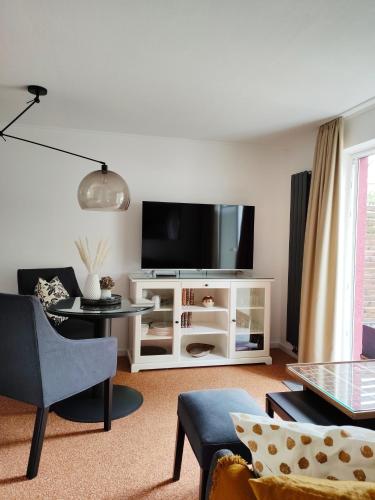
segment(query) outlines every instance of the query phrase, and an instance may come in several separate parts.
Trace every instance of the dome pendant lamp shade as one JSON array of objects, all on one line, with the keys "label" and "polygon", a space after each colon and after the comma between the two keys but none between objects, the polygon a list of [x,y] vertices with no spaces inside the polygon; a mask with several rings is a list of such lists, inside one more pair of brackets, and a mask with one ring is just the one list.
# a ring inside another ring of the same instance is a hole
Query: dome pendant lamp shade
[{"label": "dome pendant lamp shade", "polygon": [[107,166],[103,164],[101,170],[93,171],[83,178],[78,188],[78,201],[81,208],[85,210],[102,211],[126,211],[130,204],[130,195],[128,186],[125,180],[115,172],[108,170]]}]

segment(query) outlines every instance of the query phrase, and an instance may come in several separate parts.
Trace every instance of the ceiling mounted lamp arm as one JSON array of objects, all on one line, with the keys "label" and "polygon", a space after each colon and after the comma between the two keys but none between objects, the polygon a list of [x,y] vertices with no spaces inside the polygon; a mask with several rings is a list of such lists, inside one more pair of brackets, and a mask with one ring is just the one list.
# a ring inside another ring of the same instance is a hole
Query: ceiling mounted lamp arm
[{"label": "ceiling mounted lamp arm", "polygon": [[27,139],[12,135],[3,133],[14,123],[27,111],[35,104],[40,102],[40,96],[43,96],[47,94],[47,90],[43,87],[35,85],[28,86],[28,90],[31,94],[35,95],[35,98],[27,102],[32,102],[7,125],[0,131],[0,135],[5,141],[5,138],[9,138],[25,142],[67,154],[91,161],[98,163],[102,165],[102,170],[107,171],[108,169],[106,163],[83,155],[78,154],[59,148],[48,145]]},{"label": "ceiling mounted lamp arm", "polygon": [[27,111],[36,103],[38,103],[40,102],[39,98],[37,101],[37,98],[34,98],[30,104],[20,113],[7,125],[2,129],[0,133],[3,138],[4,136],[4,132],[16,121]]},{"label": "ceiling mounted lamp arm", "polygon": [[36,97],[26,103],[30,104],[20,113],[7,125],[0,131],[0,135],[5,141],[4,136],[4,132],[15,122],[27,111],[35,104],[40,102],[40,101],[39,97],[47,94],[47,90],[43,87],[35,85],[32,85],[28,86],[28,91]]},{"label": "ceiling mounted lamp arm", "polygon": [[8,138],[28,143],[73,156],[100,164],[102,169],[90,173],[82,180],[78,188],[78,201],[82,209],[88,210],[111,211],[122,211],[128,209],[130,202],[130,196],[128,187],[126,182],[121,176],[114,172],[109,170],[105,162],[96,159],[59,148],[13,135],[4,133],[7,129],[35,104],[40,102],[39,97],[47,94],[47,89],[37,85],[30,85],[27,90],[35,96],[27,107],[0,131],[0,135],[3,139]]},{"label": "ceiling mounted lamp arm", "polygon": [[21,141],[42,147],[60,152],[77,157],[84,159],[101,164],[102,166],[102,170],[107,172],[108,168],[105,162],[98,160],[82,155],[75,153],[59,148],[48,145],[27,139],[12,135],[8,134],[4,134],[1,130],[0,135],[4,138],[9,138]]}]

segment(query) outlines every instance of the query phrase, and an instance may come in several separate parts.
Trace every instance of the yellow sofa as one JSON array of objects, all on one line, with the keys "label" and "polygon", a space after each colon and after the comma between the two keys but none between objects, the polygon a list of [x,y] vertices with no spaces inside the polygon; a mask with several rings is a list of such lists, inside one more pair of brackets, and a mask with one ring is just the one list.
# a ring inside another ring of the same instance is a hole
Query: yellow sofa
[{"label": "yellow sofa", "polygon": [[375,500],[375,483],[354,481],[335,481],[298,475],[278,476],[270,476],[256,479],[244,459],[237,455],[233,455],[229,450],[221,450],[214,455],[207,487],[206,500],[318,500],[326,499],[331,500]]}]

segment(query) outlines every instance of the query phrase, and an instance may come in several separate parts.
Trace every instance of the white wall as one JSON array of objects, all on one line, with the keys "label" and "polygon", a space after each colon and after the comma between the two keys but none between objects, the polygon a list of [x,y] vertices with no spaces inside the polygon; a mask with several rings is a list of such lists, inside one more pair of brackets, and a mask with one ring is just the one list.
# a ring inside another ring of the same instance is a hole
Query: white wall
[{"label": "white wall", "polygon": [[[245,204],[256,205],[254,271],[275,278],[272,313],[272,341],[278,343],[285,335],[289,222],[290,177],[292,173],[311,168],[315,134],[311,130],[299,135],[294,133],[286,140],[273,146],[212,142],[59,129],[13,127],[12,133],[101,159],[128,181],[132,198],[130,209],[124,213],[83,212],[78,206],[76,193],[79,182],[96,164],[11,140],[1,145],[0,227],[1,231],[0,291],[16,292],[16,268],[59,266],[73,265],[81,285],[86,274],[73,243],[78,236],[87,236],[92,243],[105,236],[110,239],[112,250],[102,272],[113,276],[117,282],[116,290],[123,295],[127,290],[126,274],[140,268],[141,234],[141,200],[152,200]],[[125,321],[114,320],[114,332],[119,338],[120,351],[125,347]]]},{"label": "white wall", "polygon": [[373,141],[375,138],[375,108],[372,108],[353,115],[345,119],[344,128],[344,148],[350,148],[369,141]]},{"label": "white wall", "polygon": [[267,200],[266,212],[269,224],[263,229],[267,232],[266,240],[260,240],[263,247],[259,248],[259,252],[267,252],[259,262],[260,266],[266,265],[271,270],[271,274],[276,278],[273,288],[272,335],[271,341],[278,342],[285,350],[291,350],[291,345],[286,340],[287,294],[288,274],[289,236],[290,202],[290,193],[291,175],[306,170],[312,170],[315,143],[317,128],[294,131],[279,141],[273,141],[272,145],[264,145],[263,148],[258,148],[259,164],[267,166],[264,172],[266,179],[266,184],[263,195]]}]

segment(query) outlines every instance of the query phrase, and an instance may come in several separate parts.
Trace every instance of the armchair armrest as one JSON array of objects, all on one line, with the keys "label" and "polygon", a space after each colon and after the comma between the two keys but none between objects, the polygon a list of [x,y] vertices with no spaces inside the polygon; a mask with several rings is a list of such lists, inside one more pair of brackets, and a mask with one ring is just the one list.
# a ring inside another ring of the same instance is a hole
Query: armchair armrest
[{"label": "armchair armrest", "polygon": [[117,339],[112,337],[96,339],[72,340],[61,336],[52,328],[39,304],[35,309],[35,317],[37,325],[37,333],[43,391],[44,406],[47,406],[83,391],[113,376],[116,372],[117,360]]}]

